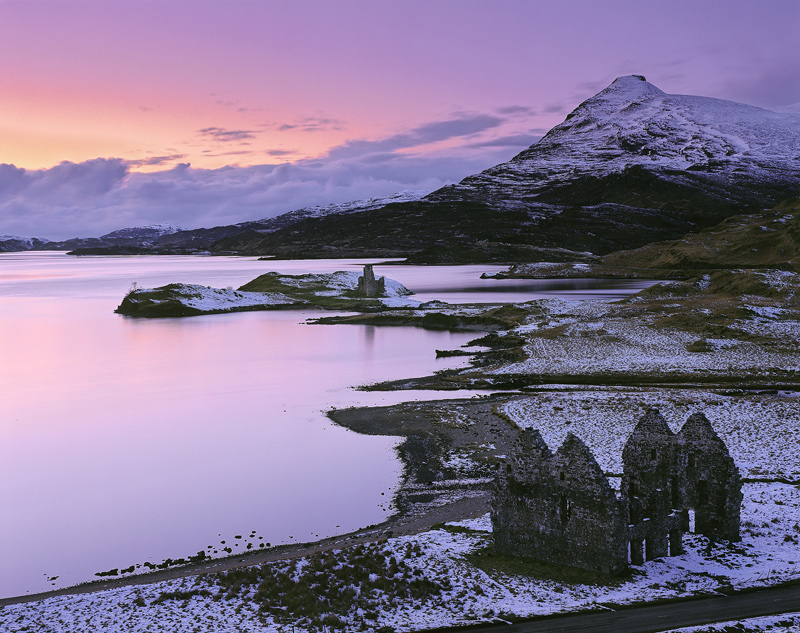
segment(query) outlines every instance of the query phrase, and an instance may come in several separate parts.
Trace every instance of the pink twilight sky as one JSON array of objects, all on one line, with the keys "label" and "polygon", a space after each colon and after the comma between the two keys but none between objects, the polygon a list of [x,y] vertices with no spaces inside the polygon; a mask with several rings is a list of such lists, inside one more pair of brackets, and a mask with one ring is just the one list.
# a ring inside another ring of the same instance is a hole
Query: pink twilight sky
[{"label": "pink twilight sky", "polygon": [[796,0],[578,0],[335,0],[305,1],[235,0],[0,0],[0,234],[61,238],[95,235],[126,226],[166,222],[190,228],[266,217],[306,205],[345,201],[411,189],[431,190],[512,157],[561,120],[571,109],[621,75],[637,73],[669,93],[699,94],[769,107],[800,102],[800,3]]}]

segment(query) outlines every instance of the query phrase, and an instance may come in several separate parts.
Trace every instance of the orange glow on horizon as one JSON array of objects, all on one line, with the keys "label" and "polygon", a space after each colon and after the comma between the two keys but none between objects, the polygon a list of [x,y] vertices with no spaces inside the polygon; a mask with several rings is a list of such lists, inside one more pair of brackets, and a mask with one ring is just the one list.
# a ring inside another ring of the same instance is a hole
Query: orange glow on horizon
[{"label": "orange glow on horizon", "polygon": [[[131,160],[131,171],[153,171],[171,168],[180,163],[191,163],[193,167],[213,169],[222,167],[280,163],[324,156],[331,148],[346,141],[354,134],[342,122],[328,123],[324,116],[298,115],[279,106],[252,110],[237,107],[212,95],[189,95],[179,98],[166,94],[151,97],[120,94],[88,94],[80,90],[65,91],[59,86],[42,87],[11,85],[6,80],[0,92],[0,162],[31,170],[46,169],[64,161],[81,162],[101,157]],[[167,157],[150,165],[146,162],[159,157]],[[377,127],[364,122],[364,128]],[[152,102],[157,105],[133,105]],[[214,130],[222,132],[215,137]]]}]

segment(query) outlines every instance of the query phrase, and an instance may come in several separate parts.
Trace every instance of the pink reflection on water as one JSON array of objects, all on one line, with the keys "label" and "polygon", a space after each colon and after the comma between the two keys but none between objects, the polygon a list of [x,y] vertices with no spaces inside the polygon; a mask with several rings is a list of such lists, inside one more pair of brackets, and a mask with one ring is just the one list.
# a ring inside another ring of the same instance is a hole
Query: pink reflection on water
[{"label": "pink reflection on water", "polygon": [[[400,473],[391,438],[360,436],[332,425],[322,413],[331,407],[383,401],[387,395],[352,392],[351,385],[421,374],[447,366],[434,358],[433,349],[466,343],[471,337],[396,327],[367,334],[364,328],[304,325],[307,314],[292,312],[250,313],[186,319],[134,320],[114,315],[105,295],[107,280],[93,268],[85,277],[99,277],[100,298],[58,295],[64,290],[39,286],[0,301],[0,401],[3,407],[0,417],[0,499],[5,513],[0,529],[0,596],[49,589],[45,575],[59,576],[59,587],[89,579],[98,571],[189,555],[253,530],[272,543],[335,533],[382,520],[386,513],[377,505],[386,500]],[[55,275],[47,283],[60,284]]]}]

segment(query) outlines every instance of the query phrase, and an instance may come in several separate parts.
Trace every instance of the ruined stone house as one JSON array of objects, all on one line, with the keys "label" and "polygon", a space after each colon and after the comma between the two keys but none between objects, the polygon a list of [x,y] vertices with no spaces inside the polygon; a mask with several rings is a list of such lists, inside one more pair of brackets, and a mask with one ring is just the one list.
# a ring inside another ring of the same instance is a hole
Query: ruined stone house
[{"label": "ruined stone house", "polygon": [[611,485],[591,452],[579,438],[569,432],[561,447],[553,454],[535,429],[522,430],[506,463],[497,473],[491,514],[497,552],[614,574],[622,572],[629,564],[640,564],[646,560],[681,553],[682,534],[690,529],[714,539],[739,540],[740,507],[742,498],[739,473],[726,447],[702,413],[693,414],[677,434],[673,433],[659,412],[651,409],[640,420],[623,448],[623,473],[619,494]]}]

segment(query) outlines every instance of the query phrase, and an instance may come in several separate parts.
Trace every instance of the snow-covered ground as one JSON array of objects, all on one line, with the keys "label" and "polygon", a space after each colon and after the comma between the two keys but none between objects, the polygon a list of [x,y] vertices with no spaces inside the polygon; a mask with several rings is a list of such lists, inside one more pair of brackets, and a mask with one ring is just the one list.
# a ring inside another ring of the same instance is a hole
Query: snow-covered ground
[{"label": "snow-covered ground", "polygon": [[[727,278],[716,277],[714,284],[748,283],[762,289],[763,295],[745,295],[736,301],[708,290],[712,278],[701,278],[691,287],[685,282],[665,282],[623,302],[597,301],[588,302],[548,299],[525,304],[531,315],[513,331],[527,339],[527,356],[523,361],[503,365],[495,370],[497,374],[525,374],[607,376],[617,374],[660,376],[712,377],[781,376],[800,370],[800,330],[795,293],[800,284],[800,275],[781,271],[730,271]],[[696,330],[705,322],[715,326],[719,336],[705,336]],[[678,322],[692,320],[696,328],[669,326],[667,316]],[[764,337],[772,338],[772,344],[764,345]],[[726,322],[727,313],[739,315]]]},{"label": "snow-covered ground", "polygon": [[800,481],[800,453],[795,452],[800,444],[800,399],[794,394],[727,394],[717,391],[693,389],[657,389],[610,388],[603,390],[584,391],[567,389],[563,391],[544,392],[512,401],[503,406],[503,412],[519,426],[537,428],[553,451],[560,446],[569,430],[581,438],[593,452],[605,472],[622,473],[622,447],[639,419],[649,408],[657,408],[676,433],[692,413],[704,412],[728,448],[743,476],[751,478],[778,477]]},{"label": "snow-covered ground", "polygon": [[[279,293],[246,292],[235,290],[231,288],[221,289],[193,284],[176,284],[168,296],[162,301],[176,301],[190,308],[209,312],[220,311],[233,311],[239,309],[257,306],[276,306],[297,304],[297,300]],[[130,300],[136,303],[136,294],[140,293],[144,294],[155,291],[157,289],[137,289],[133,295],[129,295]],[[159,304],[162,300],[148,296],[147,299],[154,304]]]},{"label": "snow-covered ground", "polygon": [[[685,554],[647,562],[634,570],[633,576],[601,585],[562,582],[493,571],[491,562],[481,565],[488,573],[465,558],[469,555],[486,554],[491,542],[491,525],[488,515],[417,535],[390,539],[382,546],[387,555],[403,561],[413,574],[420,574],[442,589],[423,599],[384,600],[385,608],[369,616],[356,606],[344,615],[347,630],[375,631],[384,625],[400,631],[503,620],[511,615],[530,616],[573,611],[661,598],[712,593],[722,587],[740,588],[762,586],[797,577],[800,572],[800,490],[794,486],[774,483],[744,485],[743,540],[738,544],[711,543],[704,537],[688,533],[684,538]],[[67,596],[0,608],[0,629],[10,633],[20,631],[87,633],[101,631],[147,632],[168,630],[176,633],[301,631],[309,629],[259,615],[254,589],[227,599],[211,575],[105,591],[81,596]],[[409,558],[406,553],[416,545],[419,554]]]}]

